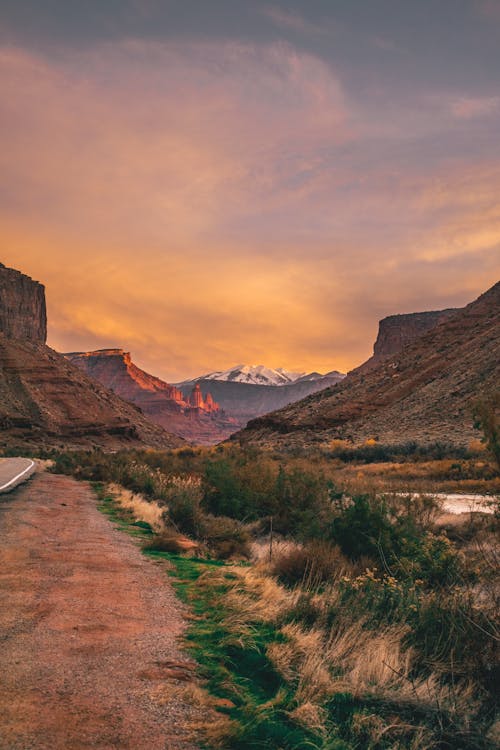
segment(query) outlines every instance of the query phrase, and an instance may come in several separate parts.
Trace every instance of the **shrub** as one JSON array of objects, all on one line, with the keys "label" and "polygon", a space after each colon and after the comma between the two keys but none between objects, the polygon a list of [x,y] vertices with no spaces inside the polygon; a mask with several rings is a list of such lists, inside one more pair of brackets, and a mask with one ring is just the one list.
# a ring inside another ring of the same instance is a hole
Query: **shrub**
[{"label": "shrub", "polygon": [[272,573],[285,585],[291,587],[301,584],[306,584],[313,587],[332,581],[345,573],[349,565],[341,553],[339,548],[325,541],[314,541],[304,546],[294,548],[282,553],[272,563]]},{"label": "shrub", "polygon": [[266,460],[259,460],[252,454],[247,455],[238,453],[238,454],[213,459],[206,462],[203,480],[203,507],[212,514],[242,520],[254,520],[272,514],[275,509],[274,485],[275,481],[275,471]]},{"label": "shrub", "polygon": [[475,426],[483,430],[483,440],[500,470],[500,390],[493,393],[478,400],[475,405],[474,410]]},{"label": "shrub", "polygon": [[387,556],[392,557],[397,546],[397,536],[395,528],[390,519],[388,509],[383,499],[371,498],[367,495],[360,495],[353,498],[350,503],[341,507],[341,512],[331,521],[330,536],[340,547],[343,553],[352,560],[356,560],[365,555],[385,563]]},{"label": "shrub", "polygon": [[200,506],[201,498],[201,494],[198,487],[190,487],[172,488],[167,499],[167,509],[164,514],[164,520],[173,524],[182,532],[199,539],[203,513]]},{"label": "shrub", "polygon": [[331,514],[331,498],[335,491],[331,483],[325,480],[323,476],[311,473],[295,468],[288,472],[280,468],[275,485],[275,500],[276,512],[274,518],[275,529],[282,534],[291,535],[303,540],[307,540],[324,537],[325,526]]},{"label": "shrub", "polygon": [[342,444],[336,445],[327,453],[330,457],[339,459],[347,463],[355,462],[368,463],[375,463],[391,461],[396,462],[409,459],[418,461],[435,459],[440,460],[446,458],[466,459],[470,457],[475,452],[453,444],[437,442],[430,444],[420,444],[414,441],[410,441],[406,443],[385,445],[368,440],[364,445],[356,447],[352,446],[348,447]]},{"label": "shrub", "polygon": [[203,514],[200,519],[200,535],[212,553],[217,557],[221,559],[227,559],[235,557],[239,557],[250,558],[250,540],[247,532],[241,524],[233,519],[225,517],[218,517],[208,514]]}]

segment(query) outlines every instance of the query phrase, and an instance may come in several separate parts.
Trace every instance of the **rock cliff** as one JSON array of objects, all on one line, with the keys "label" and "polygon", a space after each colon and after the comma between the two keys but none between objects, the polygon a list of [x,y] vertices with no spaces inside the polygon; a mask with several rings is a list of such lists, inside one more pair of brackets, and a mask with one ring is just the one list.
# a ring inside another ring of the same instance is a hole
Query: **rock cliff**
[{"label": "rock cliff", "polygon": [[146,372],[134,364],[129,353],[121,349],[107,349],[88,352],[78,352],[68,353],[64,356],[86,374],[118,395],[136,405],[154,422],[160,425],[170,432],[193,442],[204,444],[213,444],[226,438],[240,427],[239,423],[222,412],[218,404],[209,393],[204,398],[199,385],[193,385],[185,396],[180,389]]},{"label": "rock cliff", "polygon": [[45,294],[45,289],[43,285],[18,271],[6,267],[0,263],[0,332],[9,338],[45,343],[47,335],[47,324]]},{"label": "rock cliff", "polygon": [[500,281],[476,300],[421,335],[411,340],[396,354],[384,357],[367,370],[358,369],[349,374],[340,384],[283,409],[250,422],[247,428],[234,437],[244,442],[287,448],[305,447],[339,438],[360,443],[371,437],[385,444],[403,443],[413,440],[423,444],[439,441],[465,446],[479,434],[474,428],[473,403],[482,392],[491,393],[500,383]]},{"label": "rock cliff", "polygon": [[374,357],[381,358],[398,353],[408,343],[458,312],[458,308],[451,308],[438,311],[430,311],[405,314],[392,315],[380,320],[378,335],[374,345]]},{"label": "rock cliff", "polygon": [[375,342],[372,357],[352,372],[357,372],[361,371],[365,372],[386,358],[400,352],[408,343],[445,321],[458,312],[458,308],[450,308],[443,310],[391,315],[379,321],[379,326],[377,338]]},{"label": "rock cliff", "polygon": [[87,377],[77,368],[45,344],[46,330],[45,298],[43,286],[19,272],[0,266],[0,447],[34,445],[41,447],[75,448],[100,446],[109,449],[146,446],[168,448],[184,444],[182,440],[149,421],[139,409]]}]

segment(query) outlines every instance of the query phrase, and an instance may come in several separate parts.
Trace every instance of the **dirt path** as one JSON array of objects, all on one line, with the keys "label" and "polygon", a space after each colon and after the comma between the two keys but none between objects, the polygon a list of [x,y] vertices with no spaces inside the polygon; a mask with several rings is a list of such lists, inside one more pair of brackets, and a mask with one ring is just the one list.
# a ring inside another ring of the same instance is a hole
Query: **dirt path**
[{"label": "dirt path", "polygon": [[179,606],[163,569],[146,559],[128,536],[119,531],[97,509],[92,489],[69,478],[40,472],[27,484],[0,500],[0,750],[79,750],[85,748],[132,750],[176,750],[192,748],[186,727],[192,711],[174,697],[177,678],[189,678],[191,666],[175,642],[184,627]]}]

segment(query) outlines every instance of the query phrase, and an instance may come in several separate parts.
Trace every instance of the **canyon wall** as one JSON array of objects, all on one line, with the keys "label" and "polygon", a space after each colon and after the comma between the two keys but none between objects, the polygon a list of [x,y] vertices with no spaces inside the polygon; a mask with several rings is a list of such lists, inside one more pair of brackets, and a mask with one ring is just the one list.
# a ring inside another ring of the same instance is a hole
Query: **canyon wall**
[{"label": "canyon wall", "polygon": [[378,335],[374,345],[374,357],[379,359],[388,356],[399,353],[406,344],[449,318],[457,312],[456,307],[443,310],[391,315],[379,321]]},{"label": "canyon wall", "polygon": [[45,344],[47,333],[47,322],[45,298],[45,289],[43,285],[18,271],[6,267],[0,263],[0,330],[7,338],[33,341]]}]

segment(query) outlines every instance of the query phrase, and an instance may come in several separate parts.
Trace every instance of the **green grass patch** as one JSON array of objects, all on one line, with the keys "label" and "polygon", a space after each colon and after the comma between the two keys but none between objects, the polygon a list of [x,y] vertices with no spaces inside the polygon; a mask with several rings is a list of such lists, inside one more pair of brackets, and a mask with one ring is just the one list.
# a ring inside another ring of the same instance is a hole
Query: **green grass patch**
[{"label": "green grass patch", "polygon": [[[244,634],[232,633],[224,623],[229,614],[225,602],[225,594],[236,578],[231,566],[218,560],[191,558],[167,552],[148,550],[143,553],[154,559],[164,559],[170,563],[169,572],[175,590],[180,599],[189,606],[194,616],[190,623],[185,637],[186,647],[199,666],[199,673],[207,690],[216,698],[228,701],[227,707],[218,709],[234,721],[235,733],[226,746],[235,750],[350,750],[352,746],[335,737],[321,737],[293,722],[288,713],[295,708],[292,689],[284,682],[267,657],[267,646],[283,638],[272,625],[260,622],[248,623]],[[102,485],[96,483],[99,509],[113,521],[118,528],[136,537],[150,538],[150,530],[139,524],[108,495]]]}]

